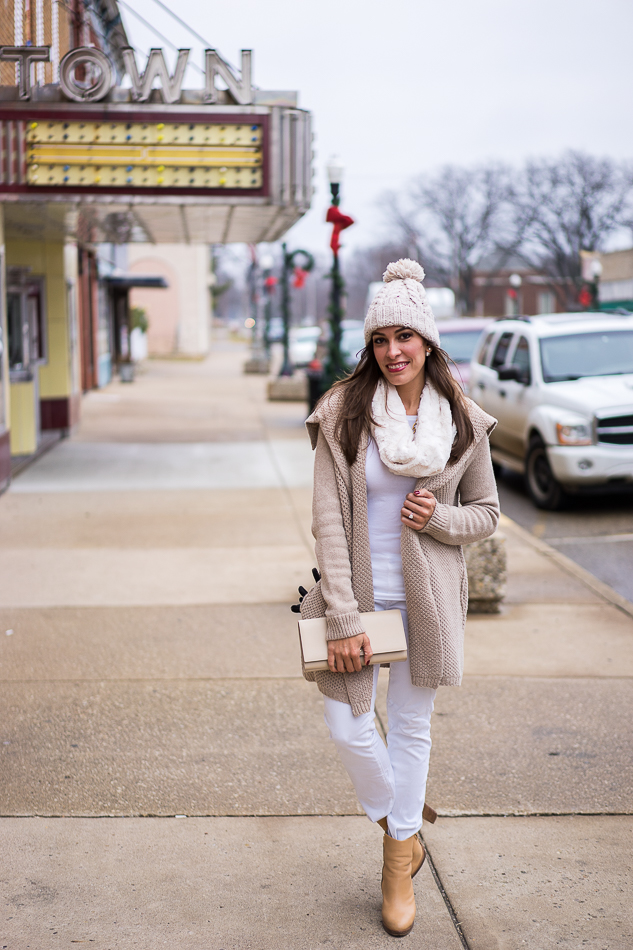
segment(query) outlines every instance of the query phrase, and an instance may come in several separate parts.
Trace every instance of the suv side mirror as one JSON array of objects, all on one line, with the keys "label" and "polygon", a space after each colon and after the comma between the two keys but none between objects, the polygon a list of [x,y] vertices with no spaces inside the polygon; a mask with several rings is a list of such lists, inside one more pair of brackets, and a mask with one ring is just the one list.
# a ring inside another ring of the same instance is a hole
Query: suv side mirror
[{"label": "suv side mirror", "polygon": [[522,367],[515,365],[508,365],[498,368],[498,379],[501,381],[506,381],[513,380],[523,384],[526,382]]}]

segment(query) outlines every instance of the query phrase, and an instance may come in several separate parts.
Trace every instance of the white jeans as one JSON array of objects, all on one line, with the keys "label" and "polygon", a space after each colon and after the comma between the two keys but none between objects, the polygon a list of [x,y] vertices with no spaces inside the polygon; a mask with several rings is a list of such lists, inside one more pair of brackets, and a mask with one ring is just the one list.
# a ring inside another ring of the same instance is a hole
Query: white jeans
[{"label": "white jeans", "polygon": [[[354,717],[350,705],[325,696],[325,721],[362,806],[372,822],[387,817],[390,836],[403,841],[417,832],[421,826],[431,746],[430,723],[436,690],[413,686],[411,682],[409,661],[391,663],[387,698],[388,730],[386,746],[376,729],[374,712],[379,666],[375,665],[371,712]],[[408,638],[406,605],[400,603],[376,603],[375,610],[400,608]]]}]

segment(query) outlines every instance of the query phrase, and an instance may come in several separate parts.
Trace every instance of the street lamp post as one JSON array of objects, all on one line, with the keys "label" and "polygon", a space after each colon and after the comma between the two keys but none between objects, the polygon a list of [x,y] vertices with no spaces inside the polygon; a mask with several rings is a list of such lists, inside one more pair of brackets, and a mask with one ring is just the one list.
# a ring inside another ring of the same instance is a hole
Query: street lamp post
[{"label": "street lamp post", "polygon": [[582,283],[578,296],[578,302],[583,309],[596,311],[600,310],[599,296],[600,282],[603,268],[599,253],[594,250],[581,249],[579,253],[580,261],[580,275]]},{"label": "street lamp post", "polygon": [[599,298],[599,286],[603,268],[601,261],[595,258],[591,262],[591,266],[590,267],[592,280],[590,286],[590,291],[592,300],[591,305],[592,310],[599,311],[600,307]]},{"label": "street lamp post", "polygon": [[342,302],[344,285],[340,270],[338,253],[340,245],[339,240],[340,231],[354,223],[352,218],[341,213],[339,209],[340,199],[340,190],[344,169],[339,159],[333,156],[328,164],[327,171],[331,194],[331,206],[328,211],[326,220],[334,226],[330,245],[333,253],[333,261],[331,275],[331,292],[329,309],[330,315],[330,335],[328,347],[328,357],[325,369],[325,385],[328,389],[336,380],[346,374],[347,368],[341,349],[341,322],[343,317]]},{"label": "street lamp post", "polygon": [[274,263],[273,255],[267,254],[261,257],[260,265],[262,270],[263,282],[264,308],[264,318],[263,339],[264,349],[268,358],[270,357],[270,326],[272,314],[272,296],[277,280],[272,274]]},{"label": "street lamp post", "polygon": [[264,328],[262,316],[262,284],[260,268],[257,258],[257,250],[255,245],[250,245],[251,263],[249,270],[248,278],[250,305],[250,315],[245,322],[246,326],[251,329],[251,346],[250,355],[244,366],[244,373],[267,374],[269,370],[269,359],[264,347]]},{"label": "street lamp post", "polygon": [[522,283],[521,275],[517,273],[512,273],[509,277],[509,282],[513,291],[513,310],[515,316],[519,315],[521,309],[520,306],[520,299],[519,294]]},{"label": "street lamp post", "polygon": [[295,266],[295,259],[302,256],[304,262],[300,267],[307,272],[311,271],[314,265],[314,259],[311,253],[300,248],[288,253],[285,242],[282,246],[283,257],[282,278],[282,298],[281,302],[283,325],[283,361],[279,376],[292,376],[293,368],[289,352],[289,335],[291,319],[289,277]]}]

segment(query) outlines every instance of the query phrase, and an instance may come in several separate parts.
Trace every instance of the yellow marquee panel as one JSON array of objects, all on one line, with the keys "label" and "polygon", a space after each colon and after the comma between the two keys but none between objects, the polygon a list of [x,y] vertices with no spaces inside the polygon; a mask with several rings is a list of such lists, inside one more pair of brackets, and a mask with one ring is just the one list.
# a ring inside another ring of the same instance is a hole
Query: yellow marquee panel
[{"label": "yellow marquee panel", "polygon": [[27,167],[27,183],[33,185],[66,185],[122,187],[122,186],[143,187],[233,188],[258,189],[262,187],[262,168],[253,169],[217,168],[188,166],[114,165],[64,165],[35,163]]},{"label": "yellow marquee panel", "polygon": [[263,183],[262,125],[225,125],[209,123],[43,122],[31,121],[27,125],[26,176],[29,185],[93,186],[180,187],[261,189]]}]

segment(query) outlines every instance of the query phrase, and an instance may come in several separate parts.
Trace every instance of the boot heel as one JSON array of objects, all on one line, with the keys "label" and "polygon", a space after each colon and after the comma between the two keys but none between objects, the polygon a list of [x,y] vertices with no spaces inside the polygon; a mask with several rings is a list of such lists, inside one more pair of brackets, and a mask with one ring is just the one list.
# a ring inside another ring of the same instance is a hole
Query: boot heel
[{"label": "boot heel", "polygon": [[413,928],[413,923],[408,929],[401,931],[397,931],[393,930],[386,926],[383,921],[383,928],[390,936],[399,938],[407,936]]},{"label": "boot heel", "polygon": [[426,802],[423,807],[423,813],[422,811],[423,820],[428,822],[434,824],[438,816],[436,811],[429,805]]}]

